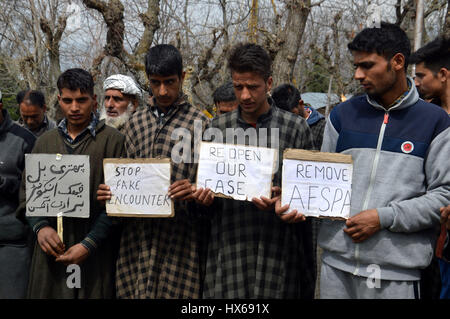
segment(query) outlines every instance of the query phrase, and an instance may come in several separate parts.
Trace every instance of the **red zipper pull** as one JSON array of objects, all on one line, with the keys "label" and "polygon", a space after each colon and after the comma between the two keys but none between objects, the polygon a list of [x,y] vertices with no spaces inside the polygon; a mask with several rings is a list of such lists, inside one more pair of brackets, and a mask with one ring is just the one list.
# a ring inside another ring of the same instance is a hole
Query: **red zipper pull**
[{"label": "red zipper pull", "polygon": [[385,112],[384,119],[383,123],[386,124],[388,123],[389,115],[390,114],[386,113]]}]

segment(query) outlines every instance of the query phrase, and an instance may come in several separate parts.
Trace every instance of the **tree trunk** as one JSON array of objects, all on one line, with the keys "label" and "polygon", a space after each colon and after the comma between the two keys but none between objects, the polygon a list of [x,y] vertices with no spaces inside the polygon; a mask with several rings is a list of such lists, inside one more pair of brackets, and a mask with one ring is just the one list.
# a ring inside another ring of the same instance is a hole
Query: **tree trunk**
[{"label": "tree trunk", "polygon": [[143,35],[140,40],[136,49],[134,56],[129,56],[129,60],[128,64],[134,65],[134,74],[136,78],[139,83],[147,83],[147,78],[145,72],[145,56],[153,43],[154,35],[160,27],[159,19],[160,7],[160,0],[148,0],[148,8],[146,13],[139,15],[145,28]]},{"label": "tree trunk", "polygon": [[101,0],[83,0],[83,2],[88,8],[97,10],[98,12],[102,14],[104,20],[107,26],[107,37],[106,44],[104,48],[105,52],[105,56],[112,56],[119,57],[122,53],[123,50],[124,34],[125,27],[124,22],[124,7],[120,0],[111,0],[107,3]]},{"label": "tree trunk", "polygon": [[[400,26],[405,32],[410,40],[411,46],[412,51],[414,47],[415,32],[416,10],[416,4],[417,0],[408,0],[405,5],[401,14],[397,13],[397,19],[396,24]],[[422,26],[422,39],[426,38],[426,34],[425,29],[423,24]],[[401,11],[399,7],[398,12]],[[398,4],[400,6],[400,0]]]},{"label": "tree trunk", "polygon": [[445,22],[442,32],[443,37],[447,38],[445,39],[450,39],[450,0],[448,0],[448,2],[447,6]]},{"label": "tree trunk", "polygon": [[40,17],[40,26],[45,35],[46,41],[46,45],[49,55],[49,62],[48,83],[52,84],[46,89],[46,97],[47,111],[50,118],[58,119],[62,117],[60,110],[58,107],[57,98],[58,92],[56,86],[57,80],[61,72],[60,61],[60,42],[63,34],[66,28],[67,20],[68,16],[59,16],[58,23],[56,26],[52,26],[48,20],[44,17]]},{"label": "tree trunk", "polygon": [[143,89],[148,90],[148,82],[146,78],[144,60],[145,56],[153,41],[154,34],[159,27],[158,14],[159,16],[159,0],[148,0],[148,8],[146,14],[142,14],[140,17],[145,27],[143,35],[134,53],[129,53],[123,48],[124,36],[124,6],[120,0],[111,0],[107,3],[101,0],[82,0],[86,7],[96,10],[101,13],[107,27],[107,42],[105,46],[104,51],[94,62],[93,69],[94,76],[99,77],[101,73],[101,69],[105,58],[109,61],[111,56],[116,58],[114,62],[117,68],[117,59],[122,62],[127,70],[134,75],[136,80]]},{"label": "tree trunk", "polygon": [[274,81],[273,86],[275,87],[280,84],[292,82],[293,78],[294,67],[296,62],[303,34],[306,25],[307,19],[311,9],[311,0],[289,0],[285,3],[288,7],[288,15],[286,24],[284,29],[279,37],[280,41],[280,48],[274,59],[273,66],[273,77]]}]

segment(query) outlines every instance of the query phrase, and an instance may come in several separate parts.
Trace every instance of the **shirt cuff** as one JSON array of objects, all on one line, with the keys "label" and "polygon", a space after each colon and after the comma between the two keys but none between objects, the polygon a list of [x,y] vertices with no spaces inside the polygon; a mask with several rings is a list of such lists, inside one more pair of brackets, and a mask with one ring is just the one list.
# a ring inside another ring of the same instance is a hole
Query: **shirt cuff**
[{"label": "shirt cuff", "polygon": [[377,208],[380,224],[381,229],[387,229],[391,227],[394,221],[395,213],[394,214],[394,209],[391,207],[384,207],[382,208]]},{"label": "shirt cuff", "polygon": [[50,226],[49,222],[47,221],[49,220],[42,220],[40,221],[33,226],[33,232],[37,235],[40,229],[44,228],[42,227]]},{"label": "shirt cuff", "polygon": [[98,247],[98,243],[97,245],[96,241],[89,237],[87,237],[83,239],[80,244],[84,246],[89,252],[90,253],[97,249]]}]

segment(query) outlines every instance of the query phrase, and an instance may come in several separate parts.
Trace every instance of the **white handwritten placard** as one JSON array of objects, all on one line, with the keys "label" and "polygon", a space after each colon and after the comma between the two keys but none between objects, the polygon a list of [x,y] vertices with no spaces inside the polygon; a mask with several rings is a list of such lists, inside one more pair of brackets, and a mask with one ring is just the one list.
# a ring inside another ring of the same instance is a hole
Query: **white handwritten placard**
[{"label": "white handwritten placard", "polygon": [[231,198],[237,200],[243,200],[251,201],[254,197],[259,198],[260,196],[271,197],[271,192],[272,180],[275,170],[277,151],[276,149],[239,145],[202,142],[200,146],[199,162],[197,176],[197,188],[209,188],[219,197]]},{"label": "white handwritten placard", "polygon": [[289,204],[290,206],[289,211],[296,209],[306,216],[319,217],[326,217],[340,219],[348,219],[350,212],[351,188],[352,183],[353,163],[350,155],[331,153],[325,153],[301,150],[287,149],[283,155],[282,190],[282,205]]},{"label": "white handwritten placard", "polygon": [[104,159],[104,167],[105,183],[110,187],[112,194],[111,199],[106,202],[106,208],[107,214],[111,216],[132,217],[174,217],[174,212],[173,203],[168,194],[171,172],[170,159]]},{"label": "white handwritten placard", "polygon": [[85,155],[38,154],[25,154],[25,160],[26,174],[25,178],[26,196],[26,216],[32,217],[36,216],[55,217],[61,214],[64,217],[88,218],[90,209],[89,177],[90,173],[89,156]]}]

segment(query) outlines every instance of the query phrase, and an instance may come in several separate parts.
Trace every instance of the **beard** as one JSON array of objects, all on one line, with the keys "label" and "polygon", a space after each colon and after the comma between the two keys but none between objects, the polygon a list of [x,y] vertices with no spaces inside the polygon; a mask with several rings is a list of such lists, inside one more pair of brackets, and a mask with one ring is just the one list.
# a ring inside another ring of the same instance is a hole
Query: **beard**
[{"label": "beard", "polygon": [[377,87],[367,90],[366,92],[369,97],[377,101],[380,101],[384,95],[392,90],[395,86],[398,80],[396,73],[392,71],[391,70],[390,64],[388,64],[387,71],[389,76],[382,81],[381,81]]},{"label": "beard", "polygon": [[113,127],[119,130],[119,129],[123,127],[130,117],[132,115],[134,107],[132,103],[130,102],[127,107],[126,111],[122,113],[122,114],[116,117],[107,116],[106,109],[104,106],[101,108],[100,115],[100,120],[105,120],[105,124]]}]

